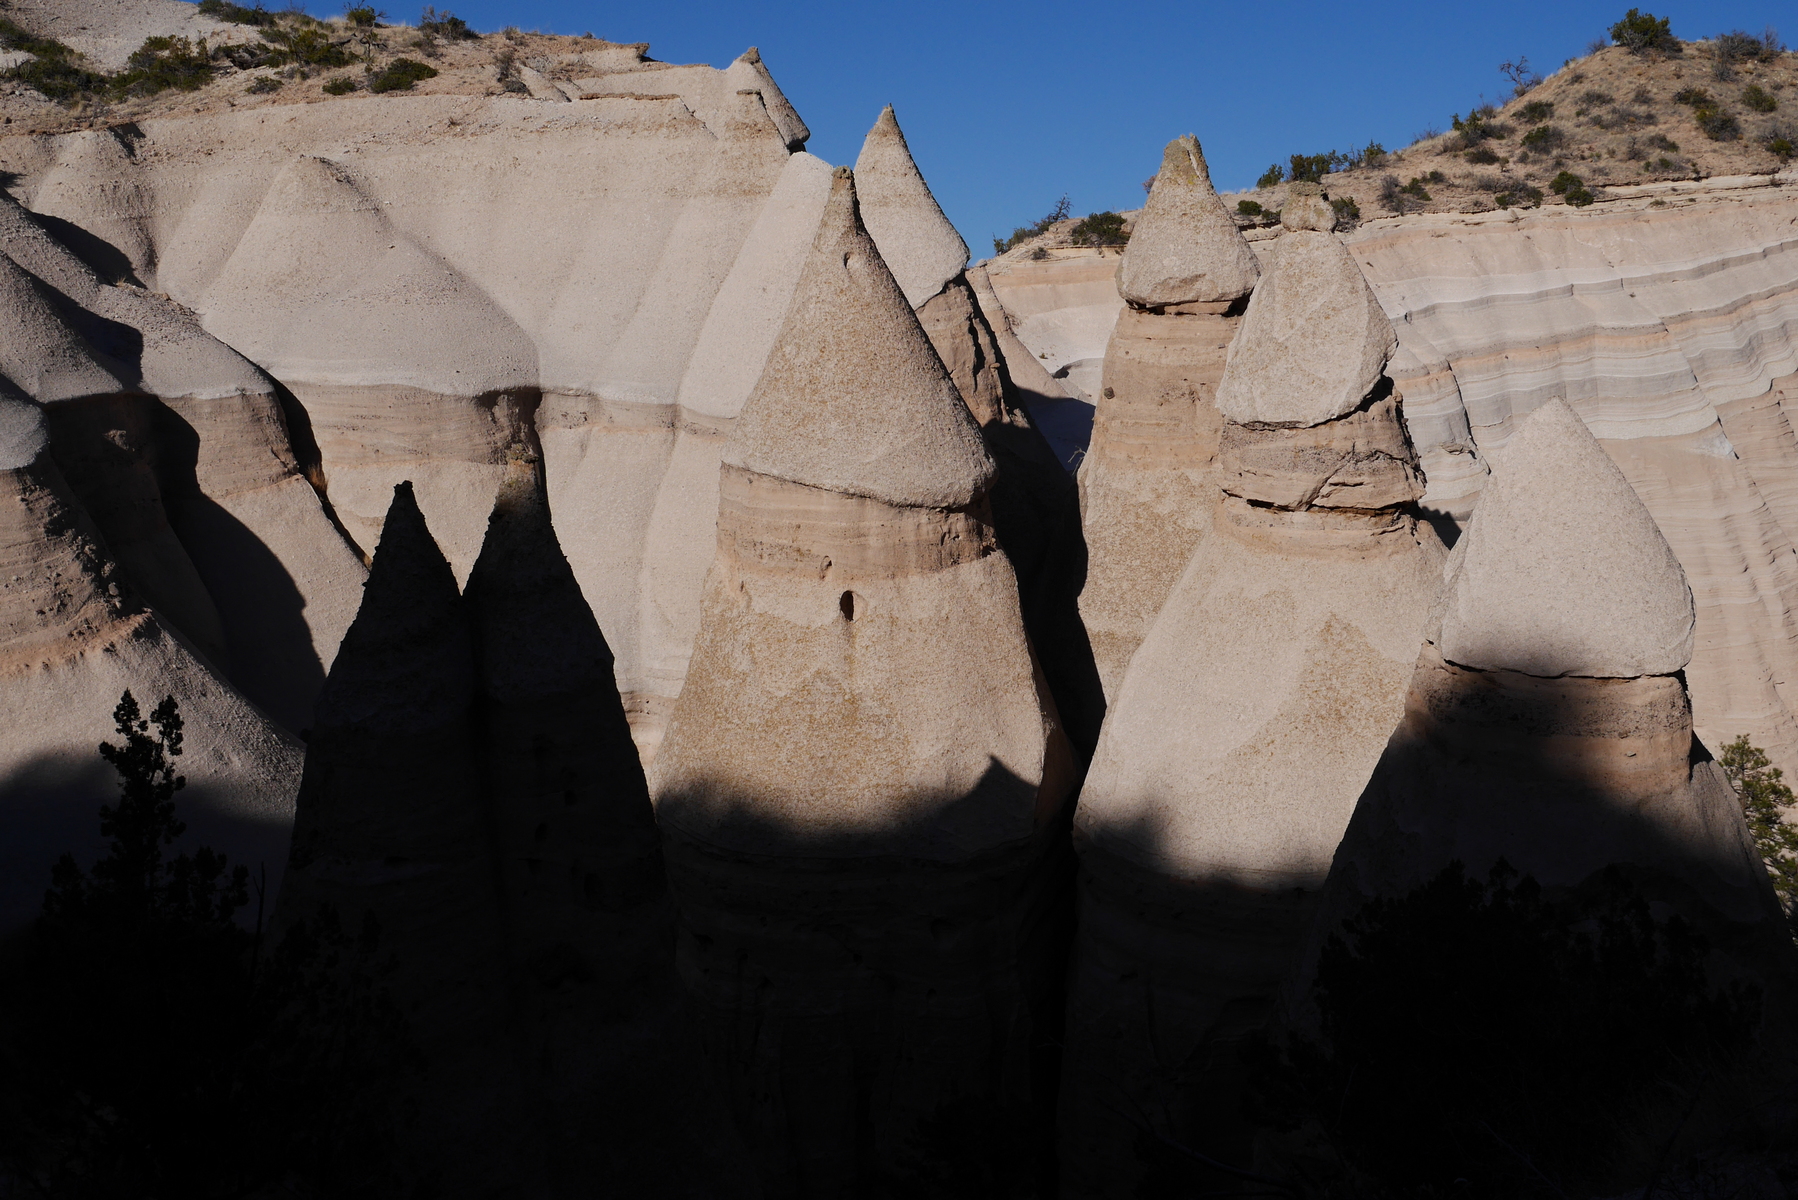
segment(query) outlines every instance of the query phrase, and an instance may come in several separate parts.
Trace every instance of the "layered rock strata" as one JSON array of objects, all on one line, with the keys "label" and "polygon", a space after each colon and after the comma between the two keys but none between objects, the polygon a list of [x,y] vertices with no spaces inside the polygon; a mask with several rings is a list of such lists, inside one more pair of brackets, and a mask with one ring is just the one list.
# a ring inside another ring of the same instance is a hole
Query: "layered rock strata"
[{"label": "layered rock strata", "polygon": [[[1321,943],[1373,898],[1404,896],[1456,862],[1480,880],[1502,859],[1515,871],[1535,878],[1550,897],[1576,894],[1613,868],[1648,902],[1658,922],[1676,914],[1708,941],[1711,982],[1750,982],[1760,989],[1764,1029],[1783,1050],[1762,1061],[1762,1074],[1789,1071],[1787,1033],[1797,961],[1755,844],[1723,773],[1695,739],[1682,671],[1692,652],[1696,624],[1692,596],[1675,555],[1627,480],[1568,404],[1554,399],[1536,410],[1497,456],[1481,507],[1450,561],[1445,592],[1419,654],[1400,721],[1361,797],[1338,850],[1292,996],[1291,1019],[1299,1029],[1316,1028],[1308,993]],[[1659,1143],[1640,1164],[1646,1175]]]},{"label": "layered rock strata", "polygon": [[[1364,356],[1368,309],[1380,315],[1345,250],[1326,229],[1287,235],[1250,303],[1217,395],[1234,398],[1221,431],[1214,522],[1164,603],[1115,696],[1075,817],[1075,843],[1081,860],[1080,913],[1069,1015],[1061,1129],[1066,1195],[1127,1197],[1137,1193],[1142,1126],[1238,1167],[1250,1161],[1249,1130],[1237,1108],[1243,1097],[1242,1039],[1263,1027],[1355,803],[1401,711],[1416,646],[1439,587],[1445,550],[1413,508],[1423,488],[1380,353]],[[1346,413],[1334,399],[1347,375],[1363,393]],[[1365,303],[1331,292],[1329,284],[1351,278]],[[1331,347],[1334,357],[1311,357],[1308,345]]]},{"label": "layered rock strata", "polygon": [[[698,645],[656,765],[657,803],[682,922],[681,963],[770,1195],[807,1196],[913,1189],[973,1169],[1027,1178],[1042,1162],[1048,1077],[1041,1056],[1057,1009],[1052,879],[1072,760],[1029,649],[1010,565],[996,543],[986,497],[995,469],[974,420],[859,218],[851,172],[839,170],[802,280],[779,339],[728,443],[722,475],[717,559],[707,580]],[[954,1144],[979,1147],[964,1162]]]},{"label": "layered rock strata", "polygon": [[1189,135],[1171,142],[1118,271],[1119,291],[1127,303],[1111,335],[1090,445],[1078,471],[1089,558],[1080,606],[1107,699],[1115,699],[1127,666],[1176,579],[1210,525],[1219,421],[1214,396],[1248,295],[1260,275],[1256,261],[1212,187],[1198,142]]}]

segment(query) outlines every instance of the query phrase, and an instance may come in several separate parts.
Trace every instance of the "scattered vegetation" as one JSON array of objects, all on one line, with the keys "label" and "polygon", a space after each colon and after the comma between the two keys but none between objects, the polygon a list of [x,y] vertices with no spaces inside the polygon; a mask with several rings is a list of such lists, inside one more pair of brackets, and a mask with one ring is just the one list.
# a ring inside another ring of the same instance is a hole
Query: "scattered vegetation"
[{"label": "scattered vegetation", "polygon": [[276,22],[276,15],[266,10],[260,3],[252,7],[247,7],[234,3],[230,0],[200,0],[198,7],[201,14],[223,22],[252,26],[273,26]]},{"label": "scattered vegetation", "polygon": [[314,25],[298,25],[263,30],[260,36],[272,48],[264,61],[267,65],[291,65],[328,68],[350,65],[354,58],[343,42],[333,42],[327,28]]},{"label": "scattered vegetation", "polygon": [[1662,1149],[1685,1127],[1698,1099],[1722,1089],[1752,1048],[1760,1013],[1760,993],[1740,983],[1714,988],[1706,974],[1707,940],[1678,915],[1660,919],[1623,871],[1609,867],[1577,888],[1551,893],[1500,859],[1483,883],[1456,862],[1406,896],[1372,901],[1330,938],[1321,955],[1314,994],[1321,1019],[1318,1040],[1296,1039],[1283,1063],[1262,1073],[1261,1107],[1268,1124],[1285,1131],[1287,1154],[1310,1168],[1304,1174],[1338,1181],[1315,1194],[1498,1198],[1635,1193]]},{"label": "scattered vegetation", "polygon": [[1783,783],[1783,770],[1772,766],[1767,754],[1742,735],[1725,747],[1719,762],[1740,800],[1751,833],[1789,923],[1798,929],[1798,829],[1784,818],[1795,802],[1793,790]]},{"label": "scattered vegetation", "polygon": [[1645,54],[1651,51],[1678,51],[1679,44],[1670,31],[1670,18],[1657,18],[1631,7],[1622,19],[1610,27],[1609,33],[1613,43],[1635,54]]},{"label": "scattered vegetation", "polygon": [[333,78],[322,85],[322,91],[331,95],[345,95],[358,90],[359,84],[353,76],[347,75],[342,75]]},{"label": "scattered vegetation", "polygon": [[1770,26],[1759,36],[1736,30],[1718,35],[1713,41],[1713,75],[1720,81],[1735,79],[1737,66],[1752,62],[1770,62],[1783,52],[1784,46],[1774,29]]},{"label": "scattered vegetation", "polygon": [[435,68],[416,60],[401,57],[394,60],[378,73],[372,75],[368,81],[368,91],[375,93],[384,93],[394,91],[411,90],[416,83],[436,76],[438,72]]},{"label": "scattered vegetation", "polygon": [[110,90],[114,96],[152,96],[166,89],[194,92],[212,80],[214,71],[204,40],[194,42],[184,37],[150,37],[128,57],[125,70],[111,80]]},{"label": "scattered vegetation", "polygon": [[480,35],[472,30],[465,21],[447,10],[440,13],[432,6],[425,6],[422,11],[418,26],[420,33],[450,41],[476,39]]},{"label": "scattered vegetation", "polygon": [[1351,197],[1339,197],[1330,199],[1330,203],[1336,214],[1337,219],[1340,224],[1346,224],[1359,221],[1361,214],[1358,203]]},{"label": "scattered vegetation", "polygon": [[1498,69],[1513,85],[1513,95],[1517,97],[1523,96],[1543,82],[1542,77],[1529,69],[1527,56],[1520,56],[1514,61],[1507,61],[1500,64]]},{"label": "scattered vegetation", "polygon": [[1070,200],[1065,194],[1050,211],[1031,225],[1016,227],[1009,238],[993,237],[994,254],[1002,254],[1033,238],[1045,233],[1053,226],[1070,217]]},{"label": "scattered vegetation", "polygon": [[1763,113],[1770,113],[1776,111],[1778,107],[1776,98],[1758,84],[1749,84],[1741,94],[1741,101],[1744,106],[1752,111]]},{"label": "scattered vegetation", "polygon": [[1285,180],[1285,170],[1277,163],[1273,163],[1257,178],[1256,188],[1264,189],[1277,186]]},{"label": "scattered vegetation", "polygon": [[1576,207],[1586,207],[1594,202],[1595,197],[1586,186],[1581,177],[1569,171],[1561,170],[1549,184],[1549,190],[1563,196],[1568,205]]},{"label": "scattered vegetation", "polygon": [[345,17],[348,24],[358,28],[371,29],[375,27],[380,17],[384,15],[371,5],[358,5],[346,8]]},{"label": "scattered vegetation", "polygon": [[1566,135],[1553,125],[1545,124],[1536,127],[1525,133],[1520,140],[1523,147],[1533,152],[1544,153],[1553,151],[1566,143]]},{"label": "scattered vegetation", "polygon": [[1504,209],[1529,207],[1533,208],[1540,207],[1544,197],[1541,189],[1525,184],[1518,184],[1502,192],[1496,193],[1493,198],[1494,204],[1499,208]]},{"label": "scattered vegetation", "polygon": [[1115,212],[1105,211],[1091,214],[1077,223],[1069,233],[1072,244],[1099,247],[1124,245],[1128,240],[1124,218]]},{"label": "scattered vegetation", "polygon": [[0,16],[0,48],[19,51],[33,55],[32,59],[0,73],[0,77],[14,79],[38,91],[50,99],[67,103],[86,95],[102,92],[109,82],[107,76],[87,69],[72,49],[59,41],[30,34],[7,18]]},{"label": "scattered vegetation", "polygon": [[275,92],[283,86],[283,82],[278,76],[269,75],[256,78],[244,89],[251,94],[265,94]]},{"label": "scattered vegetation", "polygon": [[1459,114],[1452,115],[1451,124],[1453,131],[1460,134],[1461,149],[1472,149],[1483,141],[1490,139],[1504,139],[1510,131],[1497,120],[1497,109],[1489,103],[1473,109],[1464,121]]},{"label": "scattered vegetation", "polygon": [[1554,103],[1544,100],[1535,100],[1527,103],[1517,110],[1517,114],[1520,120],[1529,125],[1538,125],[1547,121],[1554,113]]},{"label": "scattered vegetation", "polygon": [[1480,146],[1463,152],[1464,161],[1477,165],[1493,165],[1500,162],[1500,156],[1487,146]]},{"label": "scattered vegetation", "polygon": [[1256,201],[1244,199],[1238,201],[1237,208],[1238,213],[1245,216],[1258,217],[1264,213],[1264,207]]}]

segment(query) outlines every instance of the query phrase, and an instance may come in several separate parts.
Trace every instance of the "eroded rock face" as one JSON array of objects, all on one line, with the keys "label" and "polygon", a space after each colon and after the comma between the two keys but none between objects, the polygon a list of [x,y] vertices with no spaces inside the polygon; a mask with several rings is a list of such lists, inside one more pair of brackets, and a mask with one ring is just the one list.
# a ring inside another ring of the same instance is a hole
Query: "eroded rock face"
[{"label": "eroded rock face", "polygon": [[1319,184],[1295,181],[1287,185],[1285,202],[1280,210],[1280,223],[1286,230],[1307,230],[1328,233],[1334,231],[1337,225],[1336,214]]},{"label": "eroded rock face", "polygon": [[[1249,1130],[1239,1111],[1247,1066],[1240,1057],[1245,1038],[1264,1027],[1286,968],[1302,940],[1334,848],[1401,708],[1414,650],[1437,594],[1445,550],[1412,509],[1423,487],[1389,386],[1382,386],[1346,416],[1294,427],[1225,421],[1215,437],[1211,521],[1115,692],[1074,823],[1082,871],[1061,1122],[1064,1177],[1075,1195],[1133,1196],[1143,1168],[1135,1126],[1102,1099],[1120,1095],[1155,1126],[1227,1163],[1249,1162]],[[1263,406],[1270,415],[1306,409],[1310,397],[1279,395]],[[1238,342],[1274,315],[1251,302]]]},{"label": "eroded rock face", "polygon": [[[1442,634],[1432,629],[1417,659],[1399,723],[1363,792],[1336,854],[1288,1004],[1287,1020],[1298,1030],[1315,1031],[1318,1016],[1309,992],[1323,941],[1374,898],[1405,896],[1455,862],[1483,880],[1500,859],[1556,897],[1571,896],[1607,872],[1635,889],[1660,921],[1676,914],[1709,942],[1712,982],[1746,981],[1763,995],[1755,1082],[1790,1072],[1788,1021],[1798,963],[1737,801],[1716,765],[1691,736],[1691,713],[1677,652],[1651,661],[1660,670],[1631,677],[1568,672],[1546,677],[1505,666],[1478,668],[1449,661]],[[1581,561],[1596,537],[1648,565],[1633,600],[1653,612],[1690,612],[1685,579],[1652,568],[1670,554],[1646,514],[1569,408],[1557,401],[1531,416],[1496,463],[1492,488],[1527,487],[1561,471],[1560,487],[1578,487],[1597,498],[1589,526],[1579,530],[1533,525],[1537,515],[1514,502],[1482,507],[1450,564],[1444,612],[1455,612],[1502,567],[1514,574],[1512,597],[1588,569]],[[1600,582],[1594,621],[1576,632],[1550,623],[1541,638],[1550,668],[1643,661],[1639,631],[1606,618],[1617,597]],[[1494,634],[1509,628],[1503,610],[1475,609],[1494,616]],[[1634,1166],[1645,1176],[1653,1166],[1653,1149]],[[1458,640],[1477,632],[1462,616]],[[1516,555],[1528,533],[1532,554]]]},{"label": "eroded rock face", "polygon": [[867,135],[854,167],[864,222],[912,307],[917,308],[936,294],[967,265],[967,245],[944,216],[914,162],[891,106],[887,106]]},{"label": "eroded rock face", "polygon": [[977,425],[858,218],[851,173],[839,169],[814,248],[779,341],[725,451],[717,559],[707,580],[698,645],[655,768],[657,799],[682,926],[682,969],[704,1015],[709,1049],[728,1075],[737,1116],[760,1157],[765,1187],[780,1195],[835,1195],[867,1186],[912,1187],[950,1158],[948,1126],[977,1130],[984,1149],[1026,1178],[1040,1159],[1046,1092],[1032,1037],[1053,1014],[1054,832],[1071,788],[1071,757],[1031,658],[1010,565],[996,544],[986,496],[994,473]]},{"label": "eroded rock face", "polygon": [[1167,144],[1158,174],[1119,267],[1119,292],[1132,306],[1150,308],[1193,303],[1226,302],[1247,294],[1255,285],[1260,269],[1211,184],[1208,169],[1196,138],[1187,134]]}]

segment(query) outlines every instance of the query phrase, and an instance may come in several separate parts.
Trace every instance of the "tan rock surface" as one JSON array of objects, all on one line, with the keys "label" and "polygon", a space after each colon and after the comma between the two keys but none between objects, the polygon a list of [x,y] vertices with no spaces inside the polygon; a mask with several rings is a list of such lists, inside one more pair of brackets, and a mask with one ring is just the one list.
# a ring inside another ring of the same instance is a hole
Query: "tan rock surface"
[{"label": "tan rock surface", "polygon": [[1287,184],[1284,202],[1279,210],[1280,225],[1287,230],[1308,230],[1329,233],[1337,228],[1337,216],[1320,185],[1301,181]]},{"label": "tan rock surface", "polygon": [[1128,303],[1144,309],[1191,303],[1226,302],[1247,294],[1254,287],[1260,271],[1213,187],[1197,138],[1187,134],[1167,144],[1158,174],[1118,269],[1118,291]]},{"label": "tan rock surface", "polygon": [[968,247],[943,214],[913,160],[890,104],[884,109],[866,137],[854,167],[863,220],[912,308],[919,308],[962,271],[968,260]]},{"label": "tan rock surface", "polygon": [[[1042,1149],[1016,1130],[1041,1125],[1044,1095],[1028,1082],[1030,1032],[1053,1004],[1045,886],[1055,864],[1052,831],[1072,785],[1070,756],[1032,662],[1010,565],[995,544],[985,493],[993,469],[962,399],[857,218],[851,175],[840,171],[798,293],[764,377],[745,406],[725,455],[718,546],[690,671],[655,764],[657,803],[682,921],[682,969],[706,1017],[708,1045],[731,1079],[732,1098],[771,1191],[835,1194],[868,1177],[904,1181],[908,1143],[932,1154],[942,1121],[977,1130],[995,1156],[1027,1175]],[[827,431],[811,448],[795,444],[806,413]],[[813,1068],[824,1063],[861,1063],[852,1073]],[[911,428],[894,434],[890,410],[905,414]],[[882,462],[879,446],[909,458]]]}]

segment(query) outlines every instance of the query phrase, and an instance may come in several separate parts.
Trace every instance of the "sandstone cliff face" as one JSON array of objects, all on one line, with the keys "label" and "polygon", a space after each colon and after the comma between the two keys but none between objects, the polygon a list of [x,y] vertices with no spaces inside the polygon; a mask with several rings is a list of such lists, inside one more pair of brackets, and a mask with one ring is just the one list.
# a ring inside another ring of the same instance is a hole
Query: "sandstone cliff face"
[{"label": "sandstone cliff face", "polygon": [[[1080,913],[1068,1022],[1060,1147],[1069,1194],[1134,1196],[1142,1168],[1137,1120],[1227,1163],[1250,1161],[1250,1129],[1240,1113],[1245,1081],[1242,1039],[1263,1027],[1354,803],[1401,711],[1414,648],[1437,593],[1445,551],[1412,509],[1422,487],[1389,383],[1379,375],[1391,334],[1373,303],[1343,303],[1315,280],[1349,278],[1351,297],[1366,291],[1345,249],[1327,229],[1286,239],[1249,305],[1217,392],[1245,419],[1223,421],[1212,481],[1213,519],[1118,685],[1076,815],[1075,842],[1081,858]],[[1348,412],[1332,401],[1346,381],[1363,392]],[[1285,301],[1301,279],[1315,306]]]},{"label": "sandstone cliff face", "polygon": [[1055,831],[1072,786],[1070,753],[1030,654],[1010,565],[996,543],[987,500],[995,469],[973,417],[859,219],[850,172],[840,170],[783,332],[725,450],[717,559],[708,578],[693,664],[656,764],[658,802],[682,924],[682,969],[706,1018],[708,1048],[730,1076],[733,1101],[773,1195],[824,1195],[901,1186],[959,1171],[950,1126],[976,1128],[995,1159],[1028,1176],[1048,1085],[1035,1054],[1054,1003],[1052,913]]}]

